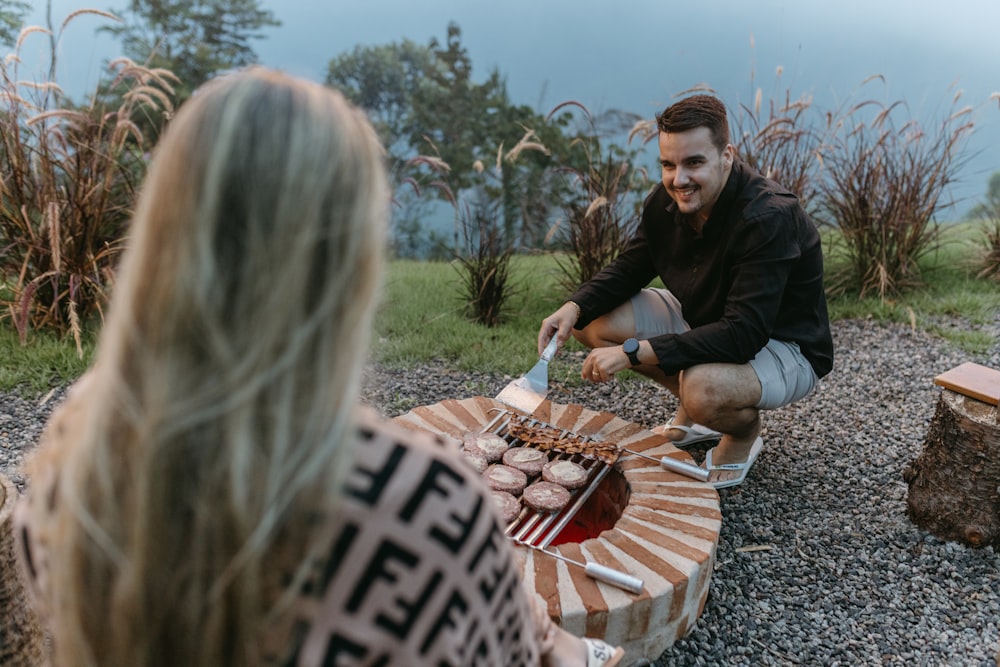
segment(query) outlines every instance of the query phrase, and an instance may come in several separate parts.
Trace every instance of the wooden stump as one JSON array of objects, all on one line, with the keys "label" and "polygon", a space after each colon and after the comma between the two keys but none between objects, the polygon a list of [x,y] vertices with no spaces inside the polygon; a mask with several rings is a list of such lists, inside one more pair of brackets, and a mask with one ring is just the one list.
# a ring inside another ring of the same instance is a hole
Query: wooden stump
[{"label": "wooden stump", "polygon": [[920,456],[906,467],[902,476],[909,486],[907,501],[909,518],[918,526],[943,539],[962,542],[975,547],[1000,546],[1000,423],[997,406],[944,388],[940,397]]},{"label": "wooden stump", "polygon": [[35,615],[29,604],[24,586],[15,559],[13,528],[13,509],[18,497],[18,491],[5,476],[0,475],[0,664],[4,667],[28,667],[43,664],[43,646],[42,633]]}]

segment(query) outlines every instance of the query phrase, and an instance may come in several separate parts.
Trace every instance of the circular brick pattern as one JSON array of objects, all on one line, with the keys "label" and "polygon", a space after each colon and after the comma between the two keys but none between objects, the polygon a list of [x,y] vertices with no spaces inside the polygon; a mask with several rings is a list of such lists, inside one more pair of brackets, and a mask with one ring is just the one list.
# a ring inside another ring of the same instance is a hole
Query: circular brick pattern
[{"label": "circular brick pattern", "polygon": [[[560,625],[575,634],[601,638],[626,649],[629,662],[656,659],[693,626],[703,609],[707,598],[721,526],[720,496],[711,485],[666,470],[640,457],[624,454],[615,465],[628,487],[627,504],[613,527],[579,543],[565,542],[549,548],[573,561],[598,563],[642,579],[645,587],[636,595],[587,577],[582,568],[523,547],[525,581]],[[690,455],[674,447],[669,440],[606,412],[596,412],[577,405],[562,405],[544,401],[532,415],[535,419],[660,459],[664,455],[693,463]],[[460,438],[467,432],[485,427],[505,406],[490,398],[474,397],[415,408],[393,420],[404,426]]]}]

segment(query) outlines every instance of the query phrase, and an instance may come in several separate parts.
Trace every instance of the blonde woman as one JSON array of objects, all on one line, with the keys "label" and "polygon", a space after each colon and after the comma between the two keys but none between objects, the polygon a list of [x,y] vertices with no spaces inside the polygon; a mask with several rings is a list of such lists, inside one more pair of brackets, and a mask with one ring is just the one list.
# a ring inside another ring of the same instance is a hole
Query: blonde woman
[{"label": "blonde woman", "polygon": [[32,489],[20,515],[23,563],[53,638],[53,665],[455,665],[616,664],[622,655],[601,642],[580,640],[554,626],[528,599],[510,543],[502,536],[488,492],[477,475],[440,442],[395,428],[356,403],[380,275],[389,196],[378,141],[363,115],[330,89],[259,68],[223,77],[202,89],[182,108],[158,147],[143,190],[94,367],[73,389],[51,422],[30,470]]}]

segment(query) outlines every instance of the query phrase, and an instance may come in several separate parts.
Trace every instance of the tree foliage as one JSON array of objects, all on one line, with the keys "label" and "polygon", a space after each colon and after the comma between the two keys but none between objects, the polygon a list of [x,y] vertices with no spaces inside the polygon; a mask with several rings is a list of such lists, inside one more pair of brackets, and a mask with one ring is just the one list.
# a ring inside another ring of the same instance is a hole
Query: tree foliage
[{"label": "tree foliage", "polygon": [[1000,219],[1000,170],[992,174],[988,182],[986,195],[984,200],[975,205],[969,212],[967,216],[970,219]]},{"label": "tree foliage", "polygon": [[15,43],[26,14],[30,8],[29,4],[20,0],[0,0],[0,44],[11,46]]},{"label": "tree foliage", "polygon": [[101,28],[121,39],[125,55],[152,68],[164,68],[174,73],[181,82],[177,99],[185,100],[192,91],[218,73],[255,63],[257,56],[250,44],[251,40],[263,38],[262,29],[281,25],[272,12],[261,8],[258,0],[131,0],[128,8],[114,12],[123,19],[123,24]]},{"label": "tree foliage", "polygon": [[[549,187],[553,181],[549,174],[559,155],[569,153],[570,138],[564,134],[565,120],[560,118],[549,121],[527,106],[511,103],[505,78],[494,67],[480,83],[474,78],[471,57],[461,41],[461,29],[454,23],[447,25],[445,40],[431,39],[425,47],[409,41],[374,47],[358,47],[329,61],[326,83],[335,87],[368,112],[389,151],[397,184],[407,183],[420,188],[445,180],[449,187],[429,190],[444,200],[463,193],[484,195],[500,203],[498,211],[507,242],[535,246],[543,239],[552,209]],[[428,168],[428,163],[413,159],[423,154],[446,166],[445,170]],[[457,248],[460,228],[456,223],[455,242]]]},{"label": "tree foliage", "polygon": [[385,146],[398,158],[404,158],[408,152],[408,139],[411,133],[411,110],[415,97],[433,57],[430,49],[405,39],[402,43],[368,47],[356,46],[351,52],[340,55],[329,62],[326,82],[342,91],[352,101],[367,111]]}]

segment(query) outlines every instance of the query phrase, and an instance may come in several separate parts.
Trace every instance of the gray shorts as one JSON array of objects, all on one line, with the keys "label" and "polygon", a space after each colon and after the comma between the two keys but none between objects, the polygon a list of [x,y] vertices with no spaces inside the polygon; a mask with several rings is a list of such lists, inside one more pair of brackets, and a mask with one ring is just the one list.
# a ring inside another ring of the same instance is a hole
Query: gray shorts
[{"label": "gray shorts", "polygon": [[[775,409],[799,400],[813,391],[818,379],[811,365],[801,352],[797,343],[771,339],[749,363],[759,379],[762,389],[762,396],[756,407],[760,409]],[[650,288],[642,290],[631,299],[634,313],[636,338],[645,339],[658,335],[689,331],[690,327],[683,317],[681,304],[671,292],[661,288]]]}]

